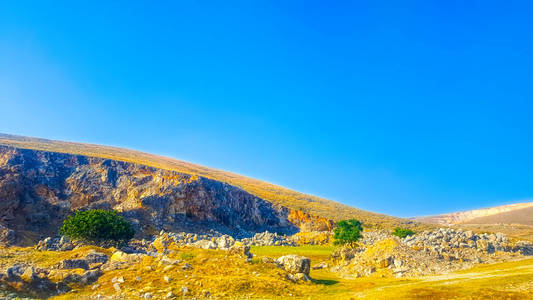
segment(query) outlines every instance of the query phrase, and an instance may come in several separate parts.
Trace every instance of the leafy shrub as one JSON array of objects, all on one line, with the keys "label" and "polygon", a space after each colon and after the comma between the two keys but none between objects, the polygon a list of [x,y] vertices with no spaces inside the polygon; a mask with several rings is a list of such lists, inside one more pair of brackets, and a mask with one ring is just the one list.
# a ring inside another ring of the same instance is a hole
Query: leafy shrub
[{"label": "leafy shrub", "polygon": [[352,248],[356,247],[356,243],[362,236],[362,223],[355,219],[349,220],[342,220],[337,223],[337,228],[334,229],[334,245],[342,245],[346,244]]},{"label": "leafy shrub", "polygon": [[392,235],[399,236],[397,237],[404,238],[411,235],[415,234],[415,232],[414,231],[407,228],[404,228],[396,227],[392,233]]},{"label": "leafy shrub", "polygon": [[76,211],[74,215],[66,218],[60,230],[60,234],[64,235],[71,239],[95,242],[115,241],[116,242],[128,242],[134,235],[134,230],[131,224],[121,216],[119,216],[115,210],[107,210],[95,209],[97,210]]}]

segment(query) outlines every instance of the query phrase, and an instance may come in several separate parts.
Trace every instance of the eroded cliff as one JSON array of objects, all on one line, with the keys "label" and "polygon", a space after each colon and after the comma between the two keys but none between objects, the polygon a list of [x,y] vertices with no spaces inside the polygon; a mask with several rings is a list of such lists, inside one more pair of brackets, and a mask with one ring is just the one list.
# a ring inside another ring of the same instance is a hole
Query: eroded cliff
[{"label": "eroded cliff", "polygon": [[118,210],[135,225],[139,234],[151,234],[162,229],[180,231],[206,230],[212,228],[235,235],[239,235],[267,230],[288,233],[297,232],[297,227],[289,221],[290,210],[272,204],[231,185],[207,178],[125,162],[87,156],[22,149],[0,146],[0,225],[4,227],[1,238],[12,243],[32,242],[41,237],[56,233],[63,219],[73,211],[78,209],[101,208]]}]

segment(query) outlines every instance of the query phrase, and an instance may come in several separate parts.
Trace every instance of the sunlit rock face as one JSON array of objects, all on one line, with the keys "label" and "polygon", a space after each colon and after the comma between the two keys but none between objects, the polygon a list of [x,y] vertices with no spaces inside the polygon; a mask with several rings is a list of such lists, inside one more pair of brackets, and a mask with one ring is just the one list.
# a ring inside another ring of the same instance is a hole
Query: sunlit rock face
[{"label": "sunlit rock face", "polygon": [[288,233],[296,231],[295,225],[288,221],[289,211],[283,207],[273,207],[272,204],[236,187],[217,181],[192,175],[148,167],[139,164],[85,156],[41,151],[29,150],[0,146],[0,224],[6,232],[2,235],[9,236],[12,241],[15,235],[18,244],[56,233],[64,218],[74,210],[94,208],[114,209],[119,211],[135,225],[139,234],[151,234],[162,229],[191,231],[210,228],[236,234],[259,232],[267,230]]}]

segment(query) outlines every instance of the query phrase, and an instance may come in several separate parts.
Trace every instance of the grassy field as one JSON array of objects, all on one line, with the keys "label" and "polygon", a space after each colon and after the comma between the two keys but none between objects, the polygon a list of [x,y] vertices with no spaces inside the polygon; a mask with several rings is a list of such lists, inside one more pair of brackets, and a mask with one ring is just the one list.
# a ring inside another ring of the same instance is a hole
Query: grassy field
[{"label": "grassy field", "polygon": [[[262,257],[276,258],[288,254],[297,254],[309,257],[314,265],[322,261],[328,261],[329,256],[335,248],[331,246],[305,246],[301,247],[252,247],[252,252],[257,256],[248,264],[241,258],[231,255],[221,250],[206,250],[187,247],[182,247],[176,253],[168,254],[170,258],[178,259],[182,262],[175,266],[168,267],[160,265],[155,258],[146,257],[139,263],[122,270],[108,271],[97,281],[98,287],[96,291],[92,289],[92,285],[78,287],[73,291],[53,299],[89,299],[99,293],[115,299],[129,299],[138,298],[142,293],[151,292],[156,300],[161,298],[170,291],[179,296],[184,285],[189,288],[189,294],[184,300],[194,296],[200,298],[208,291],[214,299],[395,299],[533,299],[533,259],[488,265],[480,265],[471,269],[448,274],[406,279],[402,278],[384,278],[377,276],[358,278],[333,272],[327,269],[311,270],[312,282],[300,283],[293,283],[285,279],[283,271],[271,264],[262,261]],[[16,248],[0,249],[0,264],[2,268],[21,261],[40,267],[50,267],[67,258],[83,257],[89,250],[96,249],[110,254],[111,250],[92,247],[85,247],[77,250],[64,252],[36,251],[30,248]],[[121,293],[114,290],[112,280],[116,277],[124,277]],[[180,267],[186,262],[193,267],[186,271]],[[163,276],[170,276],[171,282],[164,282]],[[72,270],[68,272],[77,272],[83,270]]]},{"label": "grassy field", "polygon": [[305,256],[309,258],[314,262],[324,261],[328,260],[331,254],[335,250],[336,246],[327,246],[308,245],[304,246],[295,247],[287,246],[252,246],[250,251],[256,255],[268,257],[275,258],[288,254],[293,254]]},{"label": "grassy field", "polygon": [[[533,259],[488,265],[483,264],[468,270],[460,271],[444,275],[426,276],[414,279],[381,278],[374,276],[363,278],[349,278],[325,269],[311,271],[311,276],[315,281],[312,294],[307,295],[312,299],[533,299]],[[312,265],[322,261],[327,261],[330,255],[336,247],[330,246],[306,246],[304,247],[254,247],[252,252],[260,256],[278,257],[289,253],[307,256],[312,259]]]},{"label": "grassy field", "polygon": [[[347,282],[339,282],[338,294],[340,298],[395,299],[533,299],[533,259],[521,261],[479,266],[468,270],[442,275],[421,277],[417,279],[399,280],[378,279],[373,281],[369,278]],[[368,287],[354,293],[348,286],[361,284],[367,281]]]},{"label": "grassy field", "polygon": [[318,197],[301,193],[279,186],[233,173],[186,162],[175,159],[117,147],[59,141],[0,134],[0,145],[10,146],[18,148],[84,155],[142,164],[148,166],[180,172],[204,177],[224,182],[241,188],[246,191],[272,203],[292,209],[299,210],[318,216],[334,220],[338,220],[354,218],[358,219],[368,226],[379,228],[392,228],[396,226],[419,226],[425,228],[432,226],[421,224],[408,220],[362,210],[333,201]]}]

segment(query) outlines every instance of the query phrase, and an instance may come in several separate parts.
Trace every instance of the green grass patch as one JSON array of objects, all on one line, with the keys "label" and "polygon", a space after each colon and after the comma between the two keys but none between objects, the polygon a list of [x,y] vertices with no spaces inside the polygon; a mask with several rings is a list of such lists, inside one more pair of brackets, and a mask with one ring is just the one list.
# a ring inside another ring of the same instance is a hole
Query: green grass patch
[{"label": "green grass patch", "polygon": [[328,260],[331,254],[337,247],[333,246],[323,245],[308,245],[304,246],[300,246],[296,247],[288,246],[251,246],[251,252],[259,256],[264,256],[276,258],[285,255],[294,254],[308,257],[314,260]]},{"label": "green grass patch", "polygon": [[194,254],[193,253],[185,252],[181,252],[180,255],[181,259],[184,260],[190,260],[194,258]]}]

